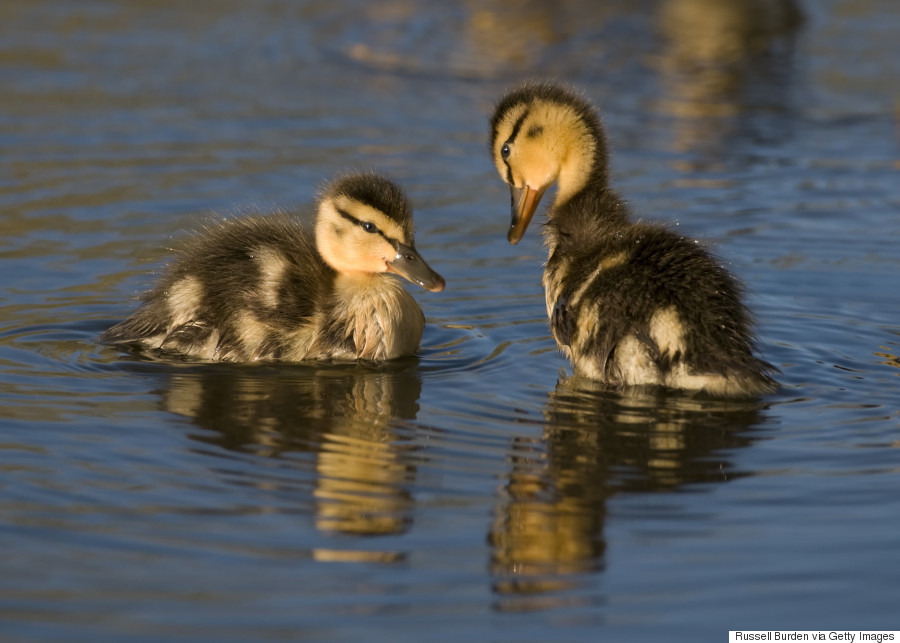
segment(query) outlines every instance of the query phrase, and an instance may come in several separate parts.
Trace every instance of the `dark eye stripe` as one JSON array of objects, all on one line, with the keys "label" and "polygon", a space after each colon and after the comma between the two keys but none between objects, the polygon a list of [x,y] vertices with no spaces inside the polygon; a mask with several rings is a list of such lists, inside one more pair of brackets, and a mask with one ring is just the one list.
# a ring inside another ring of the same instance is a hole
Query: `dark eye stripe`
[{"label": "dark eye stripe", "polygon": [[514,124],[512,131],[509,138],[507,139],[506,143],[509,144],[513,142],[517,136],[524,122],[529,115],[531,110],[526,109]]},{"label": "dark eye stripe", "polygon": [[341,208],[335,208],[342,218],[362,227],[366,232],[373,233],[377,232],[380,236],[393,245],[395,242],[381,231],[378,227],[371,223],[362,221]]},{"label": "dark eye stripe", "polygon": [[[505,145],[509,145],[514,142],[524,122],[530,113],[530,109],[526,109],[515,122],[510,135],[504,144]],[[511,168],[507,159],[504,158],[503,160],[507,167],[507,183],[512,185],[513,183]]]}]

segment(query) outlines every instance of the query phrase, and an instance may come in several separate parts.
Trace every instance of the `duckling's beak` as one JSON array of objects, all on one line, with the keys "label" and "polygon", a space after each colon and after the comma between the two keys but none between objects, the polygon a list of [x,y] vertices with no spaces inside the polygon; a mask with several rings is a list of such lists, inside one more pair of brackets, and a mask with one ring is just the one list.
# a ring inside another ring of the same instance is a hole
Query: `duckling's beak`
[{"label": "duckling's beak", "polygon": [[430,268],[417,252],[415,248],[398,242],[393,242],[397,252],[395,258],[387,263],[387,269],[432,292],[441,292],[445,286],[445,281],[443,277]]},{"label": "duckling's beak", "polygon": [[512,215],[511,223],[508,233],[508,242],[513,245],[517,244],[522,237],[547,187],[535,189],[527,185],[521,188],[510,186]]}]

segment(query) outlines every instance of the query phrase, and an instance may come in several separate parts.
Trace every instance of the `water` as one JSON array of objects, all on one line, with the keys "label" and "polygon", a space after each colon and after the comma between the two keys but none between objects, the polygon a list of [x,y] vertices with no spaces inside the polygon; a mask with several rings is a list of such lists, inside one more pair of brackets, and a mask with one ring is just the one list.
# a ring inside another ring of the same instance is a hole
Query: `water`
[{"label": "water", "polygon": [[[698,1],[526,3],[306,2],[206,3],[13,0],[0,7],[0,406],[0,625],[9,641],[549,640],[724,640],[729,629],[897,629],[900,444],[900,217],[900,12],[891,0],[806,2],[800,24],[781,2]],[[600,106],[612,143],[615,184],[642,218],[664,221],[710,245],[748,285],[763,355],[782,369],[782,391],[754,402],[711,402],[679,394],[615,396],[572,378],[547,331],[540,282],[543,252],[535,227],[515,249],[506,244],[508,194],[486,157],[486,119],[503,88],[534,74],[576,82]],[[412,290],[428,318],[420,356],[382,367],[159,363],[95,344],[98,333],[127,314],[176,239],[206,216],[309,205],[321,181],[341,170],[368,167],[384,171],[406,187],[417,209],[417,247],[449,283],[443,294]]]}]

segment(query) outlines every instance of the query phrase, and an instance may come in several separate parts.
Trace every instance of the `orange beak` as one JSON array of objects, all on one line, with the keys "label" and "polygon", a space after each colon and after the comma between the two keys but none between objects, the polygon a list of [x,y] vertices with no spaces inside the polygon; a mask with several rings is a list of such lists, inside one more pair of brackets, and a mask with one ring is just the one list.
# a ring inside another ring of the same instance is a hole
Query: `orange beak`
[{"label": "orange beak", "polygon": [[529,223],[535,212],[546,187],[534,189],[527,185],[522,188],[510,186],[512,215],[511,222],[508,232],[508,240],[510,244],[515,245],[521,240]]}]

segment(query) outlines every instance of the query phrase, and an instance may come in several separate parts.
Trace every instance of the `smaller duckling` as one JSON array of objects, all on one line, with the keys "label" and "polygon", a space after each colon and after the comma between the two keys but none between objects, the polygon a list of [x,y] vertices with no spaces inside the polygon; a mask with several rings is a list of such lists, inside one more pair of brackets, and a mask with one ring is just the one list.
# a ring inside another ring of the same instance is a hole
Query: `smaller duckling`
[{"label": "smaller duckling", "polygon": [[238,362],[264,360],[300,361],[329,359],[382,361],[415,354],[424,329],[424,315],[412,296],[387,272],[399,275],[435,293],[444,289],[446,281],[426,264],[414,247],[412,212],[405,193],[395,184],[375,174],[355,174],[336,179],[325,187],[318,200],[314,239],[301,224],[284,215],[239,217],[210,227],[195,235],[165,271],[155,288],[144,296],[142,305],[128,318],[103,332],[100,343],[140,346],[209,360]]},{"label": "smaller duckling", "polygon": [[497,170],[512,190],[512,220],[507,236],[511,245],[520,241],[545,191],[556,182],[558,189],[543,231],[549,252],[543,279],[550,326],[558,345],[573,363],[576,373],[615,387],[650,385],[689,390],[702,390],[715,395],[734,396],[753,395],[775,390],[776,384],[769,374],[776,369],[755,356],[750,315],[742,302],[740,285],[705,249],[659,225],[630,222],[627,206],[609,186],[606,139],[595,109],[575,92],[551,83],[528,83],[509,92],[499,101],[490,123],[490,150]]}]

